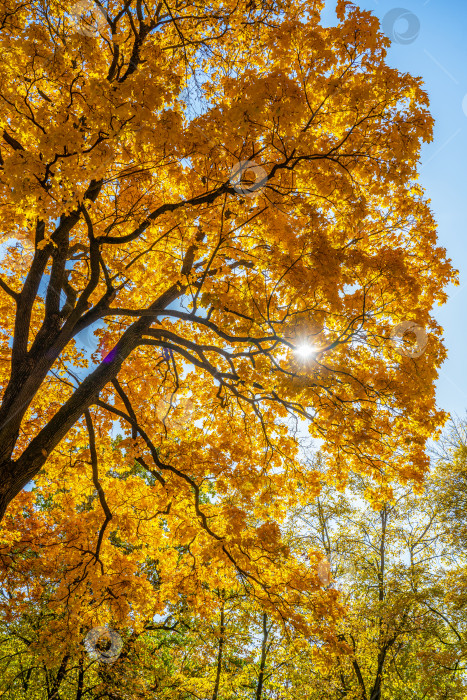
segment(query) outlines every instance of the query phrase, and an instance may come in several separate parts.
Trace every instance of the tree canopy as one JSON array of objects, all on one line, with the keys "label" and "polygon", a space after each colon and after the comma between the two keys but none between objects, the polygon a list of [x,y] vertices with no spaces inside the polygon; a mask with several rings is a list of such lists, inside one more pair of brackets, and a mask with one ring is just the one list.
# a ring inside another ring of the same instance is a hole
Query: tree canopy
[{"label": "tree canopy", "polygon": [[[96,624],[132,624],[134,635],[157,626],[154,620],[181,605],[193,617],[225,612],[233,596],[248,596],[240,627],[259,614],[263,636],[273,621],[285,633],[315,635],[322,653],[351,648],[336,633],[341,607],[336,589],[322,582],[319,546],[299,546],[284,527],[293,509],[315,502],[324,488],[343,489],[355,475],[365,480],[362,496],[378,509],[393,498],[395,483],[420,489],[428,467],[425,440],[437,434],[447,418],[435,403],[434,382],[446,352],[432,308],[446,300],[445,286],[457,276],[436,238],[436,225],[417,173],[421,144],[432,140],[432,119],[421,80],[386,64],[387,41],[372,14],[339,0],[336,27],[321,24],[322,0],[158,2],[136,0],[84,3],[2,0],[0,98],[1,328],[0,485],[1,551],[12,615],[37,625],[41,614],[49,620],[47,653],[67,665],[77,638]],[[408,332],[396,343],[394,331],[405,323],[425,335],[422,353]],[[317,464],[309,452],[317,440],[324,458]]]}]

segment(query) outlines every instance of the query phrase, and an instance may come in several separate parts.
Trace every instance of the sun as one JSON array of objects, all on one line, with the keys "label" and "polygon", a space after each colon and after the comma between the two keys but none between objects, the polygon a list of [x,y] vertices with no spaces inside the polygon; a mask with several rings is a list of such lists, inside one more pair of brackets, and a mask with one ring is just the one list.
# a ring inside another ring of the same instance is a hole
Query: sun
[{"label": "sun", "polygon": [[305,343],[303,343],[295,348],[295,353],[304,359],[308,358],[317,352],[317,348],[312,345]]}]

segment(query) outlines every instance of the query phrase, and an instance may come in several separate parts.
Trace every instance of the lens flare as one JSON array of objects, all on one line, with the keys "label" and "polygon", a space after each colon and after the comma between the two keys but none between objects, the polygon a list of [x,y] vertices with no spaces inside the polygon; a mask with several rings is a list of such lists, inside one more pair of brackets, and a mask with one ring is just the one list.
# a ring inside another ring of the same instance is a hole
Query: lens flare
[{"label": "lens flare", "polygon": [[303,358],[307,358],[314,354],[316,352],[316,348],[313,346],[305,343],[298,346],[295,351],[297,355],[298,355]]}]

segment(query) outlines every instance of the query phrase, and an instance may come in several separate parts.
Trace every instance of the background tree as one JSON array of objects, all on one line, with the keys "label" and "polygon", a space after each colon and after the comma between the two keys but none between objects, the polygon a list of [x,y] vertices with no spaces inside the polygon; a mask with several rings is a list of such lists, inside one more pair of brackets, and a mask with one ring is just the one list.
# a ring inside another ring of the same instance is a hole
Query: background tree
[{"label": "background tree", "polygon": [[424,493],[415,496],[410,489],[399,487],[391,501],[376,509],[365,503],[366,482],[358,476],[342,496],[328,488],[314,504],[298,513],[293,530],[329,558],[336,584],[342,595],[342,602],[346,609],[338,636],[351,653],[335,655],[325,674],[321,668],[302,668],[294,682],[294,693],[303,676],[305,686],[312,684],[332,698],[348,697],[369,700],[413,698],[461,698],[465,696],[466,617],[459,600],[459,586],[452,587],[458,567],[452,547],[446,541],[444,521],[444,496],[440,495],[438,470],[428,476]]}]

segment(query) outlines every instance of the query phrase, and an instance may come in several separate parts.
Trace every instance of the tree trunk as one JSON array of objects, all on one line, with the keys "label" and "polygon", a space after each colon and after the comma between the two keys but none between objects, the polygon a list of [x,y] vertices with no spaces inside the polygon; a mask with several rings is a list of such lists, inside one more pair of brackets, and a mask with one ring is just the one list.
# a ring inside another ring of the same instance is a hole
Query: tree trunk
[{"label": "tree trunk", "polygon": [[261,700],[262,693],[264,680],[264,674],[266,662],[267,650],[268,629],[267,628],[267,617],[266,613],[263,613],[263,633],[262,646],[260,668],[257,687],[256,694],[256,700]]},{"label": "tree trunk", "polygon": [[218,650],[217,667],[215,684],[213,693],[212,700],[217,700],[218,696],[221,675],[222,667],[222,661],[224,644],[225,630],[225,602],[223,599],[221,608],[220,629],[220,633]]}]

